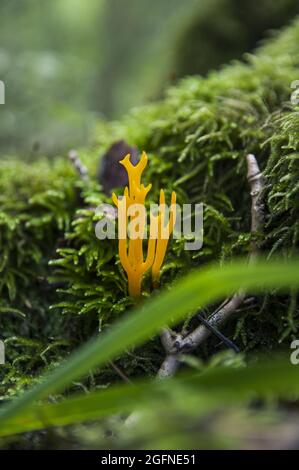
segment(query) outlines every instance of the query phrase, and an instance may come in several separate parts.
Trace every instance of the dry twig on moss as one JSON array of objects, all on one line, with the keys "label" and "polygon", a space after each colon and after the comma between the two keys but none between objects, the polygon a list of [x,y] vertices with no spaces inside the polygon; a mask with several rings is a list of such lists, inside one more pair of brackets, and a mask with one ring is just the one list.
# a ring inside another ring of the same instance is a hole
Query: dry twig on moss
[{"label": "dry twig on moss", "polygon": [[88,181],[89,179],[88,171],[86,167],[82,163],[77,151],[75,150],[70,150],[68,154],[68,156],[73,165],[78,173],[80,177],[83,181]]},{"label": "dry twig on moss", "polygon": [[[182,333],[175,333],[166,328],[161,332],[161,340],[167,355],[160,368],[158,374],[159,379],[174,375],[180,364],[180,354],[190,352],[202,344],[211,334],[211,329],[207,325],[201,324],[185,337]],[[261,196],[264,186],[262,173],[261,173],[256,159],[254,155],[250,154],[246,156],[247,164],[247,177],[250,187],[250,193],[252,202],[251,211],[251,230],[252,238],[249,262],[254,262],[259,254],[258,232],[262,230],[264,222],[263,207]],[[221,327],[237,310],[244,301],[246,294],[240,290],[229,299],[225,300],[212,314],[208,319],[208,323],[212,329]]]}]

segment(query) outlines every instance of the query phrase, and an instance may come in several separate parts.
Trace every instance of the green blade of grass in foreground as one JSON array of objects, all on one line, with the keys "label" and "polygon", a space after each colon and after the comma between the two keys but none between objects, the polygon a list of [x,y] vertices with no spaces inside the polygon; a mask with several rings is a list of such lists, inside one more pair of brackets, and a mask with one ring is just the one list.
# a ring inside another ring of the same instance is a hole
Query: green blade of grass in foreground
[{"label": "green blade of grass in foreground", "polygon": [[85,375],[93,368],[101,365],[118,355],[127,348],[140,344],[158,331],[166,324],[171,325],[183,318],[187,313],[204,306],[236,291],[241,287],[251,291],[259,292],[271,288],[281,288],[285,290],[299,287],[299,264],[297,260],[287,263],[274,261],[260,262],[255,265],[249,265],[245,262],[237,262],[223,268],[214,265],[191,273],[183,279],[176,283],[169,291],[165,291],[158,295],[154,295],[151,299],[127,314],[124,318],[114,325],[110,331],[90,341],[80,348],[52,372],[41,378],[40,383],[34,386],[2,409],[0,413],[0,423],[1,427],[10,419],[25,412],[27,408],[34,405],[36,401],[46,397],[50,394],[63,390],[74,380]]},{"label": "green blade of grass in foreground", "polygon": [[23,414],[9,421],[0,428],[0,437],[12,435],[17,433],[46,428],[50,426],[63,426],[101,418],[117,413],[130,412],[137,409],[153,408],[158,401],[169,402],[169,395],[174,390],[180,390],[184,397],[192,397],[192,404],[196,398],[196,412],[198,416],[205,414],[218,407],[220,403],[226,405],[240,403],[253,397],[266,398],[273,396],[278,397],[294,396],[294,393],[299,394],[299,374],[297,369],[289,363],[289,358],[274,358],[272,363],[268,363],[251,365],[243,368],[221,367],[210,370],[203,373],[193,373],[165,381],[148,381],[131,385],[126,384],[114,386],[106,390],[94,392],[87,395],[81,394],[65,400],[58,404],[42,404],[29,409]]}]

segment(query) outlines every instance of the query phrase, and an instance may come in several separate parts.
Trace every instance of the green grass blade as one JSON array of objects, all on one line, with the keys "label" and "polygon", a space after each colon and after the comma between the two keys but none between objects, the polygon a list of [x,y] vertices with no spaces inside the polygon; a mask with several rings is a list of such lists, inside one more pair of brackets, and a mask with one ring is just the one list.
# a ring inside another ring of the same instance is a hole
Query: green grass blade
[{"label": "green grass blade", "polygon": [[160,328],[167,324],[173,324],[182,318],[189,312],[232,293],[240,288],[245,287],[251,291],[262,291],[266,289],[278,287],[286,289],[299,288],[299,261],[294,261],[287,264],[280,262],[271,261],[266,263],[261,262],[257,265],[248,265],[244,262],[238,262],[226,267],[212,266],[192,273],[174,285],[171,289],[153,297],[149,301],[130,312],[107,332],[99,337],[88,342],[52,372],[41,379],[40,383],[3,408],[0,412],[0,423],[2,427],[6,419],[11,419],[19,413],[23,413],[26,408],[31,406],[37,401],[65,388],[74,380],[85,375],[93,368],[101,365],[118,355],[127,348],[140,344],[154,334],[158,332]]},{"label": "green grass blade", "polygon": [[273,361],[269,363],[252,365],[245,368],[216,368],[201,374],[190,374],[166,381],[149,381],[132,386],[128,385],[113,386],[109,389],[67,399],[58,404],[50,404],[36,406],[0,427],[0,437],[53,426],[60,426],[73,424],[90,420],[94,420],[118,413],[128,412],[146,407],[154,407],[157,400],[169,403],[169,392],[179,388],[186,398],[190,393],[196,396],[196,411],[198,415],[207,413],[220,405],[236,404],[253,397],[265,398],[273,396],[277,397],[287,397],[299,392],[299,377],[298,370],[288,362],[288,358]]}]

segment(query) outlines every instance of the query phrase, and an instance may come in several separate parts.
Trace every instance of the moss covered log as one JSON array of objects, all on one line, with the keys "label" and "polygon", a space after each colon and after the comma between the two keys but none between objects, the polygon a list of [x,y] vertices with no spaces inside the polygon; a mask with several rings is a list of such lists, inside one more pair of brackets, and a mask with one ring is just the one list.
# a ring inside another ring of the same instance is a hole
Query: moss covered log
[{"label": "moss covered log", "polygon": [[[266,224],[260,236],[263,252],[270,257],[279,253],[289,258],[298,246],[299,226],[299,178],[299,107],[291,103],[292,82],[299,79],[299,20],[263,46],[253,55],[246,55],[244,64],[237,62],[203,78],[195,77],[185,79],[169,90],[162,101],[131,111],[121,122],[99,122],[94,147],[79,154],[89,171],[90,179],[82,182],[67,157],[24,163],[17,160],[2,161],[0,168],[0,225],[0,312],[1,336],[7,343],[7,365],[0,370],[1,394],[4,398],[14,393],[36,378],[42,369],[53,366],[74,347],[85,339],[108,327],[132,305],[127,293],[127,282],[118,258],[116,241],[99,241],[95,236],[95,225],[100,216],[94,209],[102,203],[112,201],[102,191],[97,178],[98,156],[117,140],[124,139],[131,145],[147,151],[150,161],[146,177],[153,183],[152,198],[156,202],[159,189],[163,187],[169,200],[171,190],[176,189],[178,204],[204,202],[204,247],[198,252],[184,251],[184,240],[172,240],[162,272],[161,284],[170,286],[172,281],[196,266],[203,266],[213,259],[221,263],[235,256],[247,254],[250,246],[250,193],[246,177],[246,155],[251,152],[255,155],[266,179],[264,198]],[[299,314],[295,294],[283,297],[274,292],[271,296],[256,298],[242,307],[242,314],[227,326],[227,334],[236,341],[243,351],[277,349],[284,341],[288,346],[299,325]],[[119,362],[127,375],[155,373],[163,355],[158,338],[136,353],[130,352]],[[211,339],[200,353],[206,356],[217,350],[217,343]],[[150,283],[145,282],[144,296],[150,295]],[[96,384],[91,378],[87,385],[91,387]]]}]

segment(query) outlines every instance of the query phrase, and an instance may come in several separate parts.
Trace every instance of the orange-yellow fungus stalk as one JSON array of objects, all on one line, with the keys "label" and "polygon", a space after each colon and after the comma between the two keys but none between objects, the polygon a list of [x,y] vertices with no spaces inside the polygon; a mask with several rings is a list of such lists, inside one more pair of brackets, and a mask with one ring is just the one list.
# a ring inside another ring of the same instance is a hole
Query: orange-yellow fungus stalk
[{"label": "orange-yellow fungus stalk", "polygon": [[175,223],[176,209],[175,211],[176,197],[176,193],[172,191],[171,200],[171,205],[169,215],[169,219],[166,225],[165,222],[165,217],[166,213],[165,198],[164,192],[162,189],[160,192],[160,202],[158,220],[158,230],[156,246],[156,252],[154,262],[152,268],[152,278],[153,286],[157,287],[159,279],[160,274],[160,270],[162,266],[166,252],[167,247],[170,234],[172,233]]},{"label": "orange-yellow fungus stalk", "polygon": [[[168,223],[165,226],[165,210],[166,212],[164,190],[160,191],[160,202],[158,215],[150,214],[150,237],[148,243],[146,258],[144,260],[143,247],[143,243],[146,225],[146,216],[138,219],[136,226],[139,236],[128,238],[127,233],[128,221],[133,222],[137,220],[134,208],[135,204],[144,208],[146,197],[150,190],[152,185],[150,183],[146,188],[141,182],[141,176],[148,163],[148,158],[145,152],[143,152],[140,161],[135,166],[131,163],[129,154],[120,162],[125,168],[128,174],[129,186],[125,188],[123,198],[119,200],[113,192],[112,198],[119,211],[119,255],[121,263],[127,275],[128,279],[129,295],[134,298],[138,298],[141,294],[142,280],[144,274],[152,267],[152,279],[155,287],[157,285],[161,268],[165,255],[170,234],[172,233],[175,222],[175,208],[176,196],[174,192],[172,193],[170,214]],[[125,227],[120,231],[121,218],[120,213],[125,219]],[[152,230],[154,226],[156,230]]]}]

